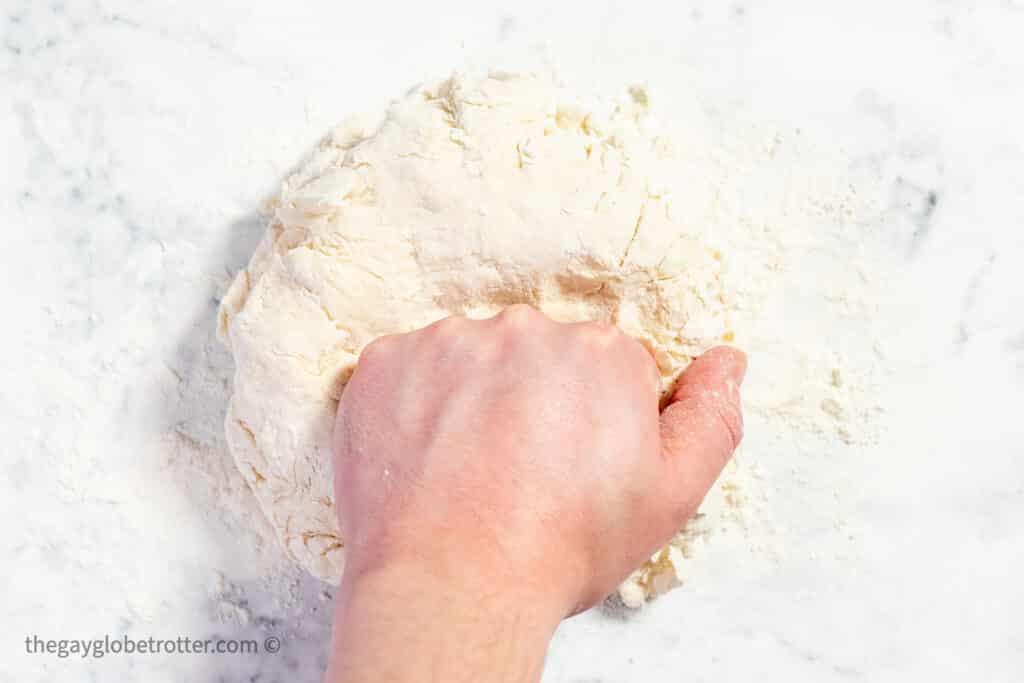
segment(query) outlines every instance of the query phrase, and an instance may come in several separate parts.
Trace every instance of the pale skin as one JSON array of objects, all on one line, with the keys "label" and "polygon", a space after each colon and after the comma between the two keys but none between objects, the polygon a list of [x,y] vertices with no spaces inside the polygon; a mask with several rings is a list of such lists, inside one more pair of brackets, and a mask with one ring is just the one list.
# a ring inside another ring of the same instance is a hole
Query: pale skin
[{"label": "pale skin", "polygon": [[738,444],[743,432],[739,390],[747,364],[742,352],[716,346],[691,363],[659,411],[659,375],[649,352],[639,343],[610,325],[595,323],[558,324],[528,306],[513,306],[487,321],[451,317],[411,333],[380,338],[365,349],[340,401],[334,436],[336,493],[348,564],[338,593],[327,683],[434,681],[538,681],[551,635],[561,620],[599,602],[692,516]]}]

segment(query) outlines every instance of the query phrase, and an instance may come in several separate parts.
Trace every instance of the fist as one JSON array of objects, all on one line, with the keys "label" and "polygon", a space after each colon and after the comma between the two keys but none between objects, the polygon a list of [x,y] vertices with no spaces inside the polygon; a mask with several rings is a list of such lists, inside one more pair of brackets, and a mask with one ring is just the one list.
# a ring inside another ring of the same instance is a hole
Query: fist
[{"label": "fist", "polygon": [[663,411],[659,412],[659,372],[646,348],[614,327],[596,322],[558,324],[528,306],[517,305],[486,321],[451,317],[411,333],[380,338],[365,349],[340,401],[334,437],[337,510],[347,553],[346,577],[393,565],[412,567],[471,590],[509,590],[525,598],[554,602],[565,616],[598,602],[677,531],[695,511],[742,436],[739,388],[746,367],[743,353],[724,347],[712,349],[688,366]]}]

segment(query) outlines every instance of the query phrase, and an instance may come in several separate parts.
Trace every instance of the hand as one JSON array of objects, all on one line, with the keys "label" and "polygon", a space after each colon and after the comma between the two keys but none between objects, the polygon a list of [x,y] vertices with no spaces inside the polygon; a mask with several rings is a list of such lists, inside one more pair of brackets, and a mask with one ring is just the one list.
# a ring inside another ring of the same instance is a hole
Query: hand
[{"label": "hand", "polygon": [[416,595],[440,591],[454,621],[488,622],[487,615],[468,614],[484,605],[525,627],[544,632],[543,644],[560,619],[599,601],[676,532],[695,511],[741,438],[742,423],[738,389],[745,370],[745,356],[731,348],[715,348],[694,361],[683,375],[667,407],[659,414],[659,376],[647,349],[612,326],[596,323],[559,324],[526,306],[513,306],[489,321],[449,318],[412,333],[381,338],[366,348],[340,402],[334,438],[337,505],[347,556],[336,628],[336,646],[351,653],[355,642],[350,624],[361,600],[356,592],[416,602]]}]

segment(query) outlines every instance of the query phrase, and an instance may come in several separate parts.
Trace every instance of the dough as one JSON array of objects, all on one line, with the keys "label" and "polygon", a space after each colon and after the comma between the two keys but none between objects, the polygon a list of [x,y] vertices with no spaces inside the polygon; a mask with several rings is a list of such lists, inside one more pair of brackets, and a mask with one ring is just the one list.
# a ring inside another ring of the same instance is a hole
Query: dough
[{"label": "dough", "polygon": [[[455,76],[418,88],[396,102],[378,120],[350,121],[329,134],[300,170],[284,181],[264,238],[223,299],[219,317],[219,335],[233,352],[237,370],[225,424],[230,450],[289,554],[317,577],[337,582],[344,568],[344,539],[339,537],[333,501],[330,438],[337,401],[363,347],[379,335],[412,330],[451,314],[485,318],[514,303],[528,302],[559,321],[597,319],[613,322],[645,344],[656,359],[666,390],[691,359],[711,345],[732,339],[729,295],[720,254],[688,232],[686,218],[672,212],[672,185],[678,163],[669,140],[650,129],[647,91],[634,86],[618,102],[585,104],[546,76],[492,73]],[[658,567],[673,569],[673,556],[666,549],[625,586],[623,597],[647,592]]]}]

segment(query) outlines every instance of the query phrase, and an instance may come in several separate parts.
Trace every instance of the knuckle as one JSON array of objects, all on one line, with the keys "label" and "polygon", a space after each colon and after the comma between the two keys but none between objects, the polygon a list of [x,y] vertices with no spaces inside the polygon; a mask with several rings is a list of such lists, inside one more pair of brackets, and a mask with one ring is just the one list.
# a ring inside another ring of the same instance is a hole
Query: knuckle
[{"label": "knuckle", "polygon": [[527,304],[520,303],[511,305],[503,310],[498,314],[498,318],[504,322],[523,323],[533,318],[538,313],[533,307]]},{"label": "knuckle", "polygon": [[646,376],[651,384],[660,388],[662,379],[660,370],[656,360],[647,347],[639,343],[632,345],[632,346],[641,376]]},{"label": "knuckle", "polygon": [[394,343],[394,335],[385,335],[371,340],[360,352],[360,362],[372,362],[381,357],[387,355]]},{"label": "knuckle", "polygon": [[702,396],[700,400],[701,410],[720,426],[723,433],[727,435],[730,445],[733,450],[739,446],[743,436],[743,422],[742,413],[738,402],[731,400],[721,393],[715,392]]},{"label": "knuckle", "polygon": [[452,315],[436,321],[427,327],[426,331],[431,334],[446,336],[456,333],[464,326],[466,320],[463,316],[457,315]]},{"label": "knuckle", "polygon": [[589,321],[582,324],[579,329],[580,333],[584,340],[598,345],[604,347],[609,346],[618,340],[620,335],[618,328],[611,324],[600,321]]},{"label": "knuckle", "polygon": [[527,304],[515,304],[502,310],[494,319],[499,327],[514,333],[521,333],[526,330],[531,329],[536,327],[543,317],[541,313],[531,306]]}]

